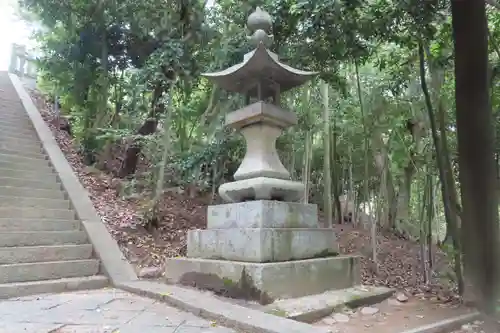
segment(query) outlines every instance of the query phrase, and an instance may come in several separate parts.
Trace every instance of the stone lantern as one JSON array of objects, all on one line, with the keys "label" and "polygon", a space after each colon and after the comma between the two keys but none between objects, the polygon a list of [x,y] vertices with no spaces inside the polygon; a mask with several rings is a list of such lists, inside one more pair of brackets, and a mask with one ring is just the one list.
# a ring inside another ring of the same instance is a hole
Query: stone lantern
[{"label": "stone lantern", "polygon": [[252,34],[249,38],[255,49],[244,56],[244,61],[220,72],[203,74],[209,79],[222,88],[228,91],[243,94],[256,102],[236,111],[229,113],[226,118],[226,125],[239,130],[246,140],[246,154],[239,168],[234,175],[235,182],[223,184],[219,189],[219,193],[223,199],[229,202],[238,202],[252,200],[275,200],[291,202],[300,200],[304,192],[304,187],[302,183],[290,180],[290,173],[281,162],[275,147],[276,140],[281,134],[284,129],[297,123],[297,117],[294,113],[280,107],[280,94],[288,90],[301,85],[317,74],[292,68],[280,62],[278,55],[268,50],[272,43],[273,36],[269,34],[272,24],[270,15],[258,8],[248,17],[248,27]]},{"label": "stone lantern", "polygon": [[317,205],[300,203],[304,192],[304,184],[290,179],[290,174],[280,161],[275,145],[276,140],[286,128],[297,124],[297,116],[280,105],[280,94],[301,85],[314,77],[317,73],[295,69],[279,61],[279,56],[268,49],[272,44],[273,38],[270,32],[273,23],[269,14],[257,7],[256,11],[249,16],[247,24],[251,33],[249,39],[255,49],[244,55],[242,62],[219,72],[203,74],[222,89],[244,95],[253,103],[226,115],[226,125],[238,130],[246,139],[246,154],[234,177],[235,181],[220,185],[219,194],[228,204],[208,206],[207,230],[192,230],[187,233],[187,258],[167,259],[165,275],[169,282],[194,285],[201,288],[218,289],[214,284],[223,285],[228,288],[236,288],[263,303],[268,303],[278,298],[293,298],[323,292],[327,290],[347,288],[357,283],[359,279],[357,257],[339,256],[334,231],[318,226]]}]

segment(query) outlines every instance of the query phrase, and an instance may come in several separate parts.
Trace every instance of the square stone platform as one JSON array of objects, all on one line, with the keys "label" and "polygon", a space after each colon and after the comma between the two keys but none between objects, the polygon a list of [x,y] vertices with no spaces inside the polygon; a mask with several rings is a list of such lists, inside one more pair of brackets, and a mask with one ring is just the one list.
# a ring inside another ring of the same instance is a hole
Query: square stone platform
[{"label": "square stone platform", "polygon": [[192,258],[215,259],[249,262],[276,262],[324,257],[338,255],[338,247],[333,229],[318,228],[317,205],[264,200],[254,201],[211,206],[208,207],[208,217],[207,230],[189,230],[187,237],[187,256]]},{"label": "square stone platform", "polygon": [[208,206],[207,223],[207,229],[251,228],[318,228],[318,212],[317,205],[291,202],[286,202],[266,200],[257,200],[244,202],[215,205]]},{"label": "square stone platform", "polygon": [[187,246],[187,256],[197,258],[234,260],[234,261],[257,262],[263,263],[324,257],[338,255],[339,250],[334,232],[330,229],[311,228],[307,229],[285,228],[281,229],[273,228],[239,228],[237,229],[224,229],[192,230],[188,231]]},{"label": "square stone platform", "polygon": [[226,296],[238,295],[248,299],[252,299],[266,305],[277,299],[285,299],[317,294],[330,290],[337,290],[352,287],[360,284],[360,273],[359,256],[337,256],[333,257],[266,263],[254,263],[234,261],[191,258],[171,258],[166,261],[165,272],[165,277],[169,283],[176,283],[211,290]]},{"label": "square stone platform", "polygon": [[210,290],[228,297],[252,299],[266,305],[276,299],[294,298],[351,287],[360,283],[359,258],[355,256],[340,256],[335,234],[332,229],[318,228],[317,205],[267,200],[260,200],[212,206],[208,207],[208,230],[192,230],[188,232],[187,243],[187,258],[175,258],[166,260],[165,277],[168,282],[182,284]]}]

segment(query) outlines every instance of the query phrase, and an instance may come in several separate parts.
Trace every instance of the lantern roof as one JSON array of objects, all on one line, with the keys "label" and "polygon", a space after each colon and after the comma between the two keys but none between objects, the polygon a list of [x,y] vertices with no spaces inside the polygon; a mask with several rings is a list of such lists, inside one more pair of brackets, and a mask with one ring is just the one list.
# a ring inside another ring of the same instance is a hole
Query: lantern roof
[{"label": "lantern roof", "polygon": [[230,92],[240,93],[261,100],[265,100],[270,97],[274,98],[283,92],[303,84],[319,73],[315,72],[307,71],[293,68],[279,61],[279,56],[268,49],[272,44],[274,36],[269,34],[272,24],[272,19],[268,13],[257,7],[255,11],[248,17],[247,26],[252,33],[248,38],[255,49],[245,54],[242,62],[221,71],[201,74],[222,88]]}]

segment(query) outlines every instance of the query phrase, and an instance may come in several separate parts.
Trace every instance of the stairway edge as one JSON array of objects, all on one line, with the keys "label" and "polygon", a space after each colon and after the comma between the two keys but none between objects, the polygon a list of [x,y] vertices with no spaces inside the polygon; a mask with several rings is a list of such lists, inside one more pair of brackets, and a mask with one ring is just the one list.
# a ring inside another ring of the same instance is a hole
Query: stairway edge
[{"label": "stairway edge", "polygon": [[100,289],[109,285],[109,279],[103,275],[95,275],[91,276],[88,276],[72,278],[65,278],[61,279],[36,281],[11,283],[0,284],[0,299],[3,299],[15,297],[21,297],[39,294],[52,293],[57,293],[81,290]]},{"label": "stairway edge", "polygon": [[69,198],[72,203],[72,206],[78,217],[82,222],[84,228],[104,271],[113,284],[124,282],[129,282],[138,280],[138,278],[131,265],[130,265],[116,242],[108,231],[94,207],[87,191],[80,182],[61,150],[50,129],[45,122],[40,113],[19,78],[12,74],[8,75],[18,95],[25,110],[29,117],[41,143]]}]

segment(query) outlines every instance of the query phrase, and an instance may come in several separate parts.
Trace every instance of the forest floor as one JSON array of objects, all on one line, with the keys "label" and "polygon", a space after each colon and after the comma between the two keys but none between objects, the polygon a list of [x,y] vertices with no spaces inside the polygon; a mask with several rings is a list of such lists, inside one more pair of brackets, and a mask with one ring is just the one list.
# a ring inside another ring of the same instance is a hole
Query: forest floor
[{"label": "forest floor", "polygon": [[[399,333],[441,321],[444,319],[467,314],[474,310],[455,304],[454,305],[414,297],[403,303],[394,298],[388,299],[374,306],[351,309],[346,308],[344,311],[339,311],[315,323],[314,325],[326,327],[330,328],[332,333],[367,333],[372,332]],[[466,329],[480,327],[481,323],[478,321],[463,327]],[[470,330],[464,332],[475,332]]]},{"label": "forest floor", "polygon": [[[160,208],[161,218],[159,228],[153,232],[146,230],[143,225],[140,211],[144,200],[137,196],[127,199],[121,196],[123,181],[110,173],[101,172],[94,168],[85,166],[76,146],[68,133],[58,128],[52,108],[38,92],[31,91],[32,97],[47,124],[51,129],[61,149],[80,180],[89,193],[93,203],[109,231],[118,243],[124,254],[140,273],[143,268],[152,269],[157,268],[160,273],[165,258],[185,255],[186,248],[186,231],[192,229],[203,229],[206,224],[206,205],[211,203],[210,197],[193,198],[183,193],[166,193],[162,200]],[[377,265],[370,259],[372,251],[369,231],[354,228],[352,225],[336,225],[334,228],[337,234],[342,254],[355,253],[362,255],[362,279],[364,284],[391,287],[409,296],[409,304],[415,305],[414,309],[418,309],[421,302],[428,301],[426,306],[432,309],[433,303],[442,308],[455,309],[454,316],[469,310],[457,306],[459,300],[454,286],[450,281],[449,275],[452,271],[445,254],[437,248],[433,249],[434,259],[434,272],[430,282],[425,283],[421,265],[419,244],[393,235],[379,232],[377,236]],[[391,312],[388,305],[381,304],[378,314],[372,318],[396,320],[394,316],[383,315]],[[119,168],[120,162],[118,157],[109,164]],[[148,164],[142,159],[140,169],[147,170]],[[376,325],[375,321],[363,325]],[[403,307],[410,310],[411,305]],[[415,318],[421,318],[416,313]],[[463,332],[475,332],[468,330]]]}]

